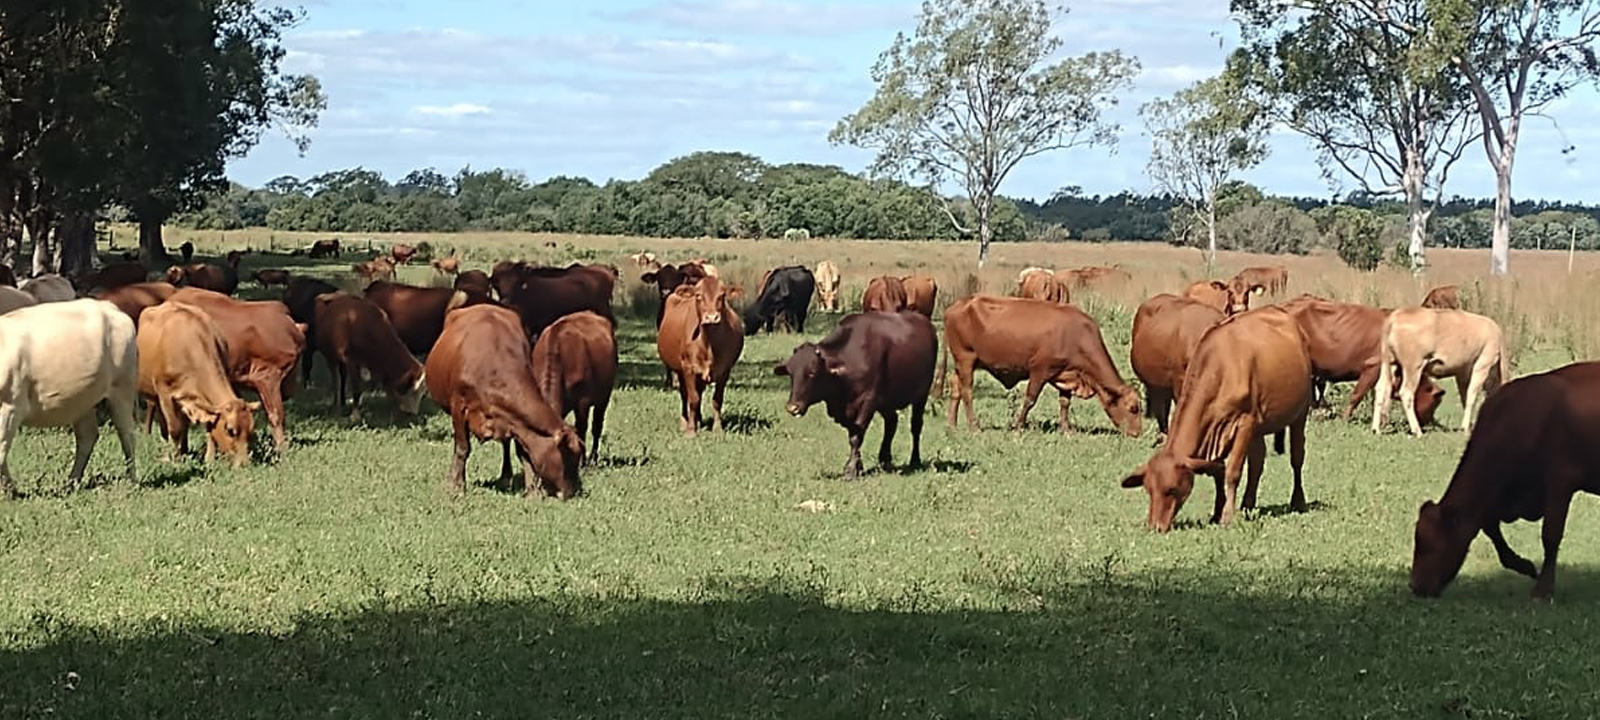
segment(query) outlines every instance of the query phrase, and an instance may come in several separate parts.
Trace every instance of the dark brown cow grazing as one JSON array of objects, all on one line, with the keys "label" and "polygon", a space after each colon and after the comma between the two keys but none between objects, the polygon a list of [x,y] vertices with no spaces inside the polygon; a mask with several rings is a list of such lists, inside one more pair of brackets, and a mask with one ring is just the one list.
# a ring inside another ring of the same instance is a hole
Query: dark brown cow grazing
[{"label": "dark brown cow grazing", "polygon": [[[1332,302],[1309,295],[1302,295],[1281,305],[1300,325],[1306,336],[1316,385],[1354,381],[1356,385],[1342,414],[1346,422],[1379,379],[1382,331],[1390,311],[1360,305]],[[1424,375],[1420,383],[1414,406],[1420,423],[1431,424],[1445,391]],[[1391,394],[1398,398],[1399,388],[1397,384]]]},{"label": "dark brown cow grazing", "polygon": [[1190,359],[1170,434],[1155,455],[1121,481],[1124,488],[1144,488],[1150,498],[1146,526],[1162,533],[1169,531],[1176,514],[1193,490],[1195,474],[1210,474],[1218,484],[1212,523],[1230,524],[1234,515],[1238,482],[1248,459],[1249,473],[1242,508],[1255,508],[1257,489],[1266,454],[1265,436],[1288,431],[1294,480],[1291,508],[1298,512],[1307,509],[1302,482],[1305,425],[1311,400],[1311,364],[1303,332],[1293,318],[1279,308],[1269,307],[1230,317],[1205,333]]},{"label": "dark brown cow grazing", "polygon": [[340,241],[336,239],[326,240],[315,241],[308,252],[310,258],[341,257],[341,248]]},{"label": "dark brown cow grazing", "polygon": [[1062,282],[1051,272],[1047,270],[1035,270],[1024,275],[1018,287],[1017,297],[1026,298],[1066,305],[1070,302],[1070,292],[1066,284]]},{"label": "dark brown cow grazing", "polygon": [[609,320],[614,320],[611,302],[616,276],[605,266],[587,265],[564,268],[540,268],[524,267],[520,272],[520,278],[508,294],[502,294],[502,304],[515,309],[523,320],[525,331],[533,338],[562,316],[587,310],[594,312]]},{"label": "dark brown cow grazing", "polygon": [[146,282],[127,285],[97,293],[96,298],[114,304],[132,319],[137,327],[142,314],[147,309],[164,303],[178,288],[166,282]]},{"label": "dark brown cow grazing", "polygon": [[701,396],[708,386],[715,384],[712,407],[713,429],[719,433],[723,429],[722,406],[726,385],[743,347],[744,331],[741,320],[728,303],[728,299],[743,294],[738,286],[724,286],[717,277],[709,276],[690,286],[681,287],[668,297],[665,316],[658,332],[658,354],[667,368],[677,376],[681,407],[681,426],[686,434],[695,435],[701,423]]},{"label": "dark brown cow grazing", "polygon": [[465,291],[469,293],[487,297],[492,295],[493,287],[488,274],[480,270],[468,270],[457,275],[453,283],[455,289]]},{"label": "dark brown cow grazing", "polygon": [[220,329],[227,344],[229,378],[236,388],[244,387],[256,392],[266,413],[276,447],[281,451],[287,444],[283,399],[292,392],[293,368],[306,343],[304,325],[295,323],[283,303],[274,301],[244,302],[214,292],[197,288],[182,288],[172,294],[169,301],[190,303],[204,310]]},{"label": "dark brown cow grazing", "polygon": [[[450,313],[436,349],[427,359],[427,386],[432,399],[451,414],[454,433],[454,453],[445,486],[457,494],[465,491],[465,474],[471,438],[499,440],[507,446],[514,441],[523,464],[526,496],[543,489],[565,500],[580,493],[579,467],[584,450],[578,434],[543,400],[530,360],[532,349],[516,312],[487,303]],[[502,466],[502,481],[509,481],[509,462]]]},{"label": "dark brown cow grazing", "polygon": [[910,406],[912,443],[910,467],[921,466],[920,436],[937,354],[937,342],[931,320],[915,311],[896,313],[869,312],[846,316],[835,331],[817,344],[805,343],[797,347],[788,362],[775,366],[775,374],[791,378],[791,395],[786,408],[792,416],[802,416],[813,403],[825,402],[829,416],[849,432],[850,454],[844,470],[845,479],[855,479],[862,470],[860,447],[874,414],[884,417],[884,433],[877,460],[882,468],[892,468],[891,447],[900,409]]},{"label": "dark brown cow grazing", "polygon": [[184,264],[191,264],[195,248],[192,241],[186,241],[179,247],[181,262]]},{"label": "dark brown cow grazing", "polygon": [[416,247],[406,244],[394,244],[390,250],[390,256],[396,264],[403,265],[407,265],[418,251]]},{"label": "dark brown cow grazing", "polygon": [[295,322],[303,324],[308,328],[305,333],[306,341],[300,362],[302,382],[309,382],[313,370],[316,347],[315,339],[316,335],[314,321],[317,296],[337,292],[337,287],[324,281],[312,278],[296,277],[291,280],[285,292],[283,301],[291,317]]},{"label": "dark brown cow grazing", "polygon": [[236,289],[239,281],[237,271],[233,266],[221,265],[203,264],[179,265],[169,268],[166,275],[166,281],[178,287],[194,287],[212,291],[231,296]]},{"label": "dark brown cow grazing", "polygon": [[954,358],[956,375],[949,402],[949,425],[955,427],[959,405],[964,403],[970,428],[978,429],[972,393],[975,369],[985,369],[1008,389],[1026,378],[1029,386],[1011,428],[1020,430],[1044,386],[1050,384],[1059,391],[1060,432],[1070,432],[1069,406],[1072,395],[1097,398],[1114,424],[1126,434],[1134,437],[1141,433],[1141,405],[1137,390],[1122,380],[1106,350],[1098,323],[1077,308],[1038,300],[978,295],[955,302],[945,313],[946,362]]},{"label": "dark brown cow grazing", "polygon": [[1281,294],[1286,288],[1288,280],[1288,270],[1282,266],[1271,267],[1249,267],[1242,270],[1228,282],[1235,292],[1250,294],[1264,291],[1274,295]]},{"label": "dark brown cow grazing", "polygon": [[359,403],[362,392],[362,370],[368,371],[372,379],[385,389],[401,413],[416,415],[424,388],[423,367],[407,350],[381,308],[365,299],[343,293],[332,293],[316,297],[314,328],[317,348],[334,373],[337,381],[334,410],[342,413],[347,385],[351,402],[350,419],[359,422]]},{"label": "dark brown cow grazing", "polygon": [[532,366],[543,398],[561,418],[573,412],[577,432],[587,445],[589,459],[596,462],[606,414],[614,386],[619,362],[612,322],[594,313],[585,311],[562,317],[541,333],[532,350]]},{"label": "dark brown cow grazing", "polygon": [[1421,303],[1421,307],[1435,309],[1461,309],[1459,294],[1459,287],[1455,285],[1447,285],[1432,288]]},{"label": "dark brown cow grazing", "polygon": [[91,290],[109,290],[128,285],[145,282],[149,274],[148,270],[142,265],[135,262],[110,264],[88,277],[84,282],[84,288]]},{"label": "dark brown cow grazing", "polygon": [[1202,303],[1228,315],[1244,312],[1248,309],[1249,297],[1248,293],[1237,292],[1235,288],[1216,280],[1194,282],[1185,291],[1183,296]]},{"label": "dark brown cow grazing", "polygon": [[466,305],[490,302],[489,297],[448,288],[421,287],[379,280],[368,286],[365,292],[365,298],[383,311],[404,344],[415,355],[427,355],[442,332],[447,312]]},{"label": "dark brown cow grazing", "polygon": [[253,275],[253,279],[263,288],[275,285],[287,287],[291,279],[289,271],[278,269],[264,269],[256,271]]},{"label": "dark brown cow grazing", "polygon": [[909,308],[909,300],[902,280],[897,277],[882,276],[871,279],[863,295],[862,308],[863,312],[896,312]]},{"label": "dark brown cow grazing", "polygon": [[[1491,540],[1503,567],[1536,579],[1532,596],[1547,599],[1553,595],[1555,566],[1573,496],[1578,492],[1600,493],[1600,400],[1600,363],[1587,362],[1513,380],[1488,399],[1442,499],[1422,503],[1415,529],[1415,545],[1410,584],[1414,595],[1436,598],[1459,571],[1472,541],[1481,532]],[[1541,519],[1544,556],[1540,568],[1513,551],[1502,535],[1501,523]]]},{"label": "dark brown cow grazing", "polygon": [[1139,306],[1134,319],[1130,355],[1133,372],[1145,386],[1146,415],[1155,419],[1162,435],[1168,432],[1170,410],[1174,400],[1182,396],[1183,379],[1192,353],[1203,334],[1224,317],[1222,313],[1203,303],[1169,294],[1159,294]]},{"label": "dark brown cow grazing", "polygon": [[902,282],[907,298],[908,309],[914,310],[931,319],[935,308],[938,288],[936,281],[933,277],[925,275],[913,275],[902,278]]},{"label": "dark brown cow grazing", "polygon": [[[656,325],[659,329],[665,311],[666,299],[680,286],[693,285],[706,275],[702,267],[695,263],[686,263],[681,266],[675,266],[671,264],[663,265],[656,269],[644,273],[639,277],[642,282],[656,286],[660,300],[656,315]],[[762,285],[764,290],[770,270],[763,276]]]}]

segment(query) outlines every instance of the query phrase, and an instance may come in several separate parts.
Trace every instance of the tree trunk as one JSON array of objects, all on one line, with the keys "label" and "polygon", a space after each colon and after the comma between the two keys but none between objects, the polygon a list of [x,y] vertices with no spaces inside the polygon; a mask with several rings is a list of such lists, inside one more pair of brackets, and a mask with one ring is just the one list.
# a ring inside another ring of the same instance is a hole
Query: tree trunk
[{"label": "tree trunk", "polygon": [[57,245],[58,233],[53,232],[52,224],[43,218],[43,212],[39,217],[30,223],[29,232],[33,247],[33,253],[31,274],[35,276],[58,272],[60,258]]},{"label": "tree trunk", "polygon": [[1402,183],[1403,190],[1406,196],[1408,212],[1408,259],[1411,271],[1416,274],[1422,273],[1426,266],[1425,248],[1427,224],[1434,209],[1427,206],[1424,196],[1425,172],[1421,159],[1415,151],[1406,153],[1406,165]]},{"label": "tree trunk", "polygon": [[140,213],[138,225],[139,235],[139,261],[148,268],[161,269],[171,264],[171,259],[167,252],[162,239],[162,223],[165,218],[159,217],[154,213]]},{"label": "tree trunk", "polygon": [[1214,267],[1216,262],[1217,244],[1217,224],[1214,192],[1207,205],[1207,228],[1208,232],[1207,265]]},{"label": "tree trunk", "polygon": [[15,182],[8,177],[0,176],[0,262],[10,268],[14,268],[17,254],[22,243],[23,225],[20,216],[17,212],[17,199]]},{"label": "tree trunk", "polygon": [[986,195],[975,200],[975,208],[977,213],[978,231],[980,246],[978,265],[980,270],[984,267],[988,257],[989,248],[993,238],[993,231],[991,223],[993,202],[992,195]]},{"label": "tree trunk", "polygon": [[1496,167],[1496,198],[1493,217],[1490,271],[1492,276],[1503,276],[1509,273],[1508,263],[1509,259],[1511,209],[1511,163],[1509,155],[1503,155],[1505,161],[1503,165]]},{"label": "tree trunk", "polygon": [[57,246],[59,254],[59,273],[73,277],[83,277],[93,271],[95,264],[95,230],[93,214],[79,211],[68,214],[62,221],[57,234]]}]

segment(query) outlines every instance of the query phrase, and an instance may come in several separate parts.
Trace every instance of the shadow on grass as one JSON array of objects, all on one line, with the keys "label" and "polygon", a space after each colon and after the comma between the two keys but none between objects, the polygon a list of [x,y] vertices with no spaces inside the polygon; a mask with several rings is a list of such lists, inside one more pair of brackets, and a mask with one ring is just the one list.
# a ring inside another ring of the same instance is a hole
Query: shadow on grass
[{"label": "shadow on grass", "polygon": [[723,415],[724,427],[725,431],[732,434],[751,435],[767,430],[773,427],[775,423],[772,418],[739,410],[725,409]]}]

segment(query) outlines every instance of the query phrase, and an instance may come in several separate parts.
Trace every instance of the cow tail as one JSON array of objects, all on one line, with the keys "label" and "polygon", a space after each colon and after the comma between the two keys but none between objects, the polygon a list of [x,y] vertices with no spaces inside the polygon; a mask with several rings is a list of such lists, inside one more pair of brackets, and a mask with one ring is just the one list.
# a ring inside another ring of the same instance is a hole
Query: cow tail
[{"label": "cow tail", "polygon": [[1274,434],[1273,442],[1274,452],[1279,455],[1285,454],[1285,430],[1280,430]]}]

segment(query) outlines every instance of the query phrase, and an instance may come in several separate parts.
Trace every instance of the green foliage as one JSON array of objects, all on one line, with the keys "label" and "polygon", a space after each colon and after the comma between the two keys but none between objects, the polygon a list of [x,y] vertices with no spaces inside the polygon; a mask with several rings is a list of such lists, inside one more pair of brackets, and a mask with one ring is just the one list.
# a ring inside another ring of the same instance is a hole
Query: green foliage
[{"label": "green foliage", "polygon": [[1218,245],[1224,249],[1263,253],[1283,253],[1304,254],[1316,243],[1316,225],[1306,213],[1287,203],[1275,200],[1265,200],[1237,207],[1218,219]]},{"label": "green foliage", "polygon": [[1317,228],[1326,237],[1325,243],[1334,247],[1341,259],[1350,267],[1361,270],[1374,270],[1383,261],[1385,246],[1383,239],[1384,223],[1382,217],[1369,210],[1344,206],[1333,206],[1312,211],[1311,216]]}]

